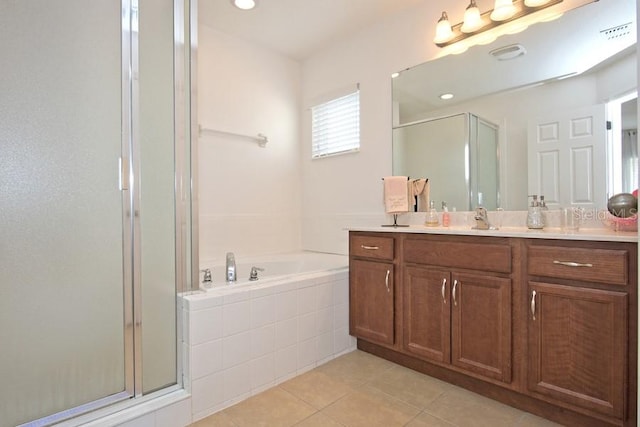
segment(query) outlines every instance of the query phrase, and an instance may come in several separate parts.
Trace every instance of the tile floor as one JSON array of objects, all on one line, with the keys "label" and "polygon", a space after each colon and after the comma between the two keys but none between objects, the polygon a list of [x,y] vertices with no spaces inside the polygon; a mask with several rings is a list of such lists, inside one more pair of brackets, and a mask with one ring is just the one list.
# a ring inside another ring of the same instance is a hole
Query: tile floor
[{"label": "tile floor", "polygon": [[514,426],[523,427],[541,426],[549,427],[558,425],[549,421],[502,404],[358,350],[337,358],[330,362],[195,423],[191,427],[297,426],[304,427],[390,427],[397,426],[420,427]]}]

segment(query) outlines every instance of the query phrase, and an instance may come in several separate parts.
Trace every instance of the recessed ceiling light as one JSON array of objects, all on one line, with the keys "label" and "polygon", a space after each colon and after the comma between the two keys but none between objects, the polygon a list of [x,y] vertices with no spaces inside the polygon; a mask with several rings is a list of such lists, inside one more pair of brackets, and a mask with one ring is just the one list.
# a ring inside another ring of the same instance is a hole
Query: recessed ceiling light
[{"label": "recessed ceiling light", "polygon": [[391,78],[396,78],[401,74],[398,72],[393,72],[395,73],[391,74]]},{"label": "recessed ceiling light", "polygon": [[449,100],[453,98],[454,96],[453,94],[449,93],[445,93],[438,96],[443,100]]},{"label": "recessed ceiling light", "polygon": [[250,10],[256,7],[257,3],[257,0],[231,0],[232,4],[236,7],[243,10]]}]

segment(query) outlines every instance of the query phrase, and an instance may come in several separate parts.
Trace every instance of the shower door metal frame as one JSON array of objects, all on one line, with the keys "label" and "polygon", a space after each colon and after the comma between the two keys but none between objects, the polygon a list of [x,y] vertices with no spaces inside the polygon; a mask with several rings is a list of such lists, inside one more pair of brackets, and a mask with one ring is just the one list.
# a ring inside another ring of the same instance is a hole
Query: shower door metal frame
[{"label": "shower door metal frame", "polygon": [[[176,342],[177,360],[175,384],[143,396],[142,371],[142,311],[141,250],[140,245],[141,227],[139,211],[140,207],[139,87],[137,78],[139,69],[138,8],[139,0],[121,0],[121,157],[114,160],[114,168],[118,166],[122,208],[122,252],[123,260],[122,283],[123,289],[124,391],[26,423],[19,427],[45,426],[60,423],[64,426],[87,422],[166,394],[183,389],[183,358],[178,346],[182,336],[182,320],[176,303]],[[194,114],[196,101],[189,83],[195,77],[196,29],[193,24],[197,16],[197,3],[190,0],[173,0],[174,10],[174,119],[176,124],[174,134],[175,175],[176,271],[176,292],[189,291],[193,285],[198,283],[197,254],[198,243],[197,234],[197,198],[194,194],[197,152],[189,149],[195,121]],[[117,403],[121,403],[111,411],[109,407]],[[175,70],[186,70],[183,74]]]},{"label": "shower door metal frame", "polygon": [[142,390],[141,381],[137,377],[141,372],[141,353],[136,351],[136,345],[141,346],[139,337],[141,325],[134,312],[134,308],[141,305],[140,291],[134,292],[135,285],[133,276],[137,251],[139,259],[139,250],[134,251],[134,232],[140,228],[135,198],[138,192],[132,160],[135,144],[133,144],[133,132],[136,127],[133,123],[135,107],[133,103],[133,77],[138,73],[137,64],[138,49],[137,38],[132,37],[138,24],[137,7],[138,0],[121,0],[121,122],[121,157],[114,160],[114,168],[118,166],[122,206],[122,251],[123,261],[122,266],[124,342],[124,390],[117,393],[22,424],[18,427],[48,426],[69,420],[129,399],[136,396],[136,390]]},{"label": "shower door metal frame", "polygon": [[[121,185],[123,209],[123,250],[124,340],[125,362],[125,391],[129,398],[135,396],[138,382],[136,378],[136,371],[140,371],[136,356],[136,340],[139,333],[140,325],[136,325],[135,310],[140,304],[140,293],[136,292],[134,278],[136,256],[134,248],[135,233],[139,231],[136,197],[138,193],[137,170],[134,166],[134,133],[136,128],[134,113],[136,109],[133,85],[134,76],[138,76],[138,38],[133,36],[137,33],[138,23],[137,0],[121,0],[122,19],[121,36],[122,43],[121,50],[122,80],[121,107],[122,156],[121,181],[127,185]],[[137,258],[139,263],[139,254]]]}]

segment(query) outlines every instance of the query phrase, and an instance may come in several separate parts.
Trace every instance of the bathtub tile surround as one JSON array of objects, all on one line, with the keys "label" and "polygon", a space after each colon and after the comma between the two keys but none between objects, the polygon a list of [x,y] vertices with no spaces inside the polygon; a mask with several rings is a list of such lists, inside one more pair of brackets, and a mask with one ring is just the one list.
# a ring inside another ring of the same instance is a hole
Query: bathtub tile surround
[{"label": "bathtub tile surround", "polygon": [[201,419],[323,364],[337,356],[354,350],[356,342],[348,333],[348,271],[346,267],[339,270],[309,273],[298,277],[235,287],[232,285],[212,291],[183,296],[185,317],[188,330],[186,346],[190,368],[193,421]]}]

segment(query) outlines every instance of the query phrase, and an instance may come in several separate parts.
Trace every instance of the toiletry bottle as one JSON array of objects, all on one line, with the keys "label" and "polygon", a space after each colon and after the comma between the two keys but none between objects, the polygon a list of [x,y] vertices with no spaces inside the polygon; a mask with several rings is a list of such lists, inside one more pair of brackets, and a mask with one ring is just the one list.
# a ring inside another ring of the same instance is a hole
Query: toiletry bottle
[{"label": "toiletry bottle", "polygon": [[435,208],[435,203],[434,201],[430,201],[430,208],[426,216],[425,225],[434,227],[439,225],[439,220],[437,212]]},{"label": "toiletry bottle", "polygon": [[447,205],[446,201],[442,201],[442,208],[443,212],[442,217],[442,224],[445,228],[450,226],[450,216]]},{"label": "toiletry bottle", "polygon": [[537,194],[530,197],[534,198],[533,199],[530,205],[528,210],[527,221],[527,227],[530,229],[542,229],[544,226],[544,220],[542,214],[541,208],[537,198]]}]

